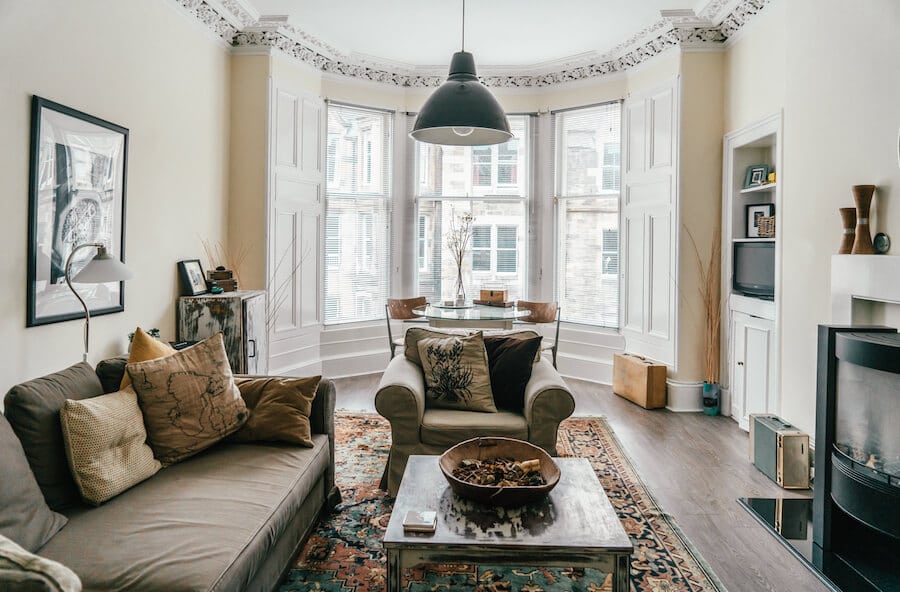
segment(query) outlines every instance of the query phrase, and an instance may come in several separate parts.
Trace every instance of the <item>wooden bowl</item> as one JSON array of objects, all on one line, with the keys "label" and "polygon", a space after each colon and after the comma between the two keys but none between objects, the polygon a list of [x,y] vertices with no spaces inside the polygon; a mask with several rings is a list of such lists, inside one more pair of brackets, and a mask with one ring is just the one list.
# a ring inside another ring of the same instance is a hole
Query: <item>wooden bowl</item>
[{"label": "wooden bowl", "polygon": [[[461,442],[440,455],[439,465],[452,490],[460,497],[487,505],[511,507],[524,505],[542,498],[557,485],[560,477],[560,469],[549,454],[541,448],[530,443],[516,439],[499,437],[480,437]],[[505,487],[473,484],[456,478],[452,473],[464,459],[486,460],[494,458],[507,458],[519,461],[538,459],[540,463],[540,470],[545,482],[543,486],[509,486]]]}]

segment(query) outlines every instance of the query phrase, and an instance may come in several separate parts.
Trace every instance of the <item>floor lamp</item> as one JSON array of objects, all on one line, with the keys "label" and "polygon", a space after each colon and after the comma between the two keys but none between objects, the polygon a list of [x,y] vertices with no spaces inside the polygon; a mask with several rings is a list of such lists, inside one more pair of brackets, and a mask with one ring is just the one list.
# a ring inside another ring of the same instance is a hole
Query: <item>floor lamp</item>
[{"label": "floor lamp", "polygon": [[[104,244],[100,243],[84,243],[75,247],[67,258],[65,266],[65,275],[66,283],[83,307],[85,316],[84,335],[84,346],[83,361],[87,361],[89,346],[89,335],[90,313],[87,305],[72,283],[90,283],[95,284],[99,283],[116,282],[129,279],[134,276],[129,269],[117,258],[109,254]],[[91,260],[73,278],[70,272],[74,255],[83,248],[96,248],[97,252]]]}]

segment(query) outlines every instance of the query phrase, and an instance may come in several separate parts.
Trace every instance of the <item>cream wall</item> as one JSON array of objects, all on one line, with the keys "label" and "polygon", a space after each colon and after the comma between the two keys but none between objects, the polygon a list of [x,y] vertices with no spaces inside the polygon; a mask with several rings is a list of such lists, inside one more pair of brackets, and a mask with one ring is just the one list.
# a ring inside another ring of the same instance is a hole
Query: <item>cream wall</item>
[{"label": "cream wall", "polygon": [[0,243],[4,256],[0,258],[0,339],[4,345],[0,363],[0,390],[81,360],[83,321],[77,320],[25,329],[25,300],[31,95],[35,94],[129,128],[126,217],[126,263],[136,276],[126,283],[125,312],[92,318],[90,362],[122,352],[127,334],[137,325],[160,328],[164,337],[174,339],[174,306],[178,290],[176,260],[202,257],[201,239],[224,240],[228,213],[224,198],[228,192],[229,74],[227,50],[169,4],[155,0],[80,0],[76,2],[32,0],[0,3],[0,176],[3,180]]},{"label": "cream wall", "polygon": [[230,188],[227,248],[231,257],[238,257],[239,252],[247,256],[237,268],[240,289],[262,289],[266,287],[267,203],[266,199],[267,183],[267,112],[270,59],[269,55],[233,55],[230,62],[230,87],[231,107],[230,111],[231,139],[229,157]]},{"label": "cream wall", "polygon": [[735,131],[780,111],[784,105],[786,77],[786,1],[774,0],[742,30],[737,35],[724,57],[724,115],[726,132]]},{"label": "cream wall", "polygon": [[[716,231],[720,226],[721,217],[722,139],[724,131],[723,88],[724,54],[720,52],[691,52],[683,54],[681,62],[681,89],[679,193],[680,217],[681,222],[679,246],[678,300],[679,304],[677,353],[678,369],[674,378],[686,381],[701,381],[705,379],[705,307],[699,291],[701,274],[697,259],[697,252],[707,270],[713,242],[720,240]],[[696,243],[697,251],[692,247],[691,236]]]},{"label": "cream wall", "polygon": [[[816,324],[830,322],[830,259],[839,244],[841,229],[837,208],[853,205],[849,186],[856,184],[877,184],[875,229],[900,237],[900,209],[893,204],[897,199],[900,176],[897,159],[897,137],[900,124],[900,78],[897,74],[897,57],[900,53],[900,3],[890,0],[848,3],[837,0],[776,0],[757,22],[752,23],[726,56],[726,120],[730,131],[784,108],[783,174],[779,177],[783,193],[782,211],[778,213],[778,231],[783,242],[782,281],[781,415],[801,428],[812,432],[815,426]],[[772,84],[752,87],[748,81],[765,75]]]}]

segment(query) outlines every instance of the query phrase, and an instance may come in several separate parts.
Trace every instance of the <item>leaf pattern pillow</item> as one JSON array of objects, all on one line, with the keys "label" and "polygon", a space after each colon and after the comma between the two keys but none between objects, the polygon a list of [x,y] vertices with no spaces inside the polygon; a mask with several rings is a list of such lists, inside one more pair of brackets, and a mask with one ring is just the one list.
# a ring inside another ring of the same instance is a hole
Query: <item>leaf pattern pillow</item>
[{"label": "leaf pattern pillow", "polygon": [[426,404],[433,407],[485,412],[496,412],[491,386],[487,357],[482,332],[467,336],[454,336],[443,338],[427,338],[419,340],[417,345],[423,368],[426,385]]}]

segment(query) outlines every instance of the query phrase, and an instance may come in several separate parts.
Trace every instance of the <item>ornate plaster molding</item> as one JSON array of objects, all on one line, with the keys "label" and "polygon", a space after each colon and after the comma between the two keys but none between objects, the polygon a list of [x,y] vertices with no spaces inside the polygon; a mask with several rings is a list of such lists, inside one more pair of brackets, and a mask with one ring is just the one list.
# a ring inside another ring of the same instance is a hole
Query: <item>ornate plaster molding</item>
[{"label": "ornate plaster molding", "polygon": [[[675,46],[696,47],[719,47],[768,4],[771,0],[711,0],[699,15],[670,16],[663,18],[633,35],[604,54],[593,52],[554,62],[523,68],[481,66],[481,81],[489,87],[502,88],[545,87],[604,76],[625,71]],[[250,24],[246,22],[254,17],[241,0],[173,0],[234,47],[276,49],[321,71],[369,81],[411,88],[438,87],[446,77],[442,67],[408,68],[382,62],[374,58],[348,55],[277,17],[260,17]],[[713,18],[733,5],[717,26]],[[221,14],[213,2],[227,9],[228,16]],[[242,23],[239,30],[233,22]]]}]

